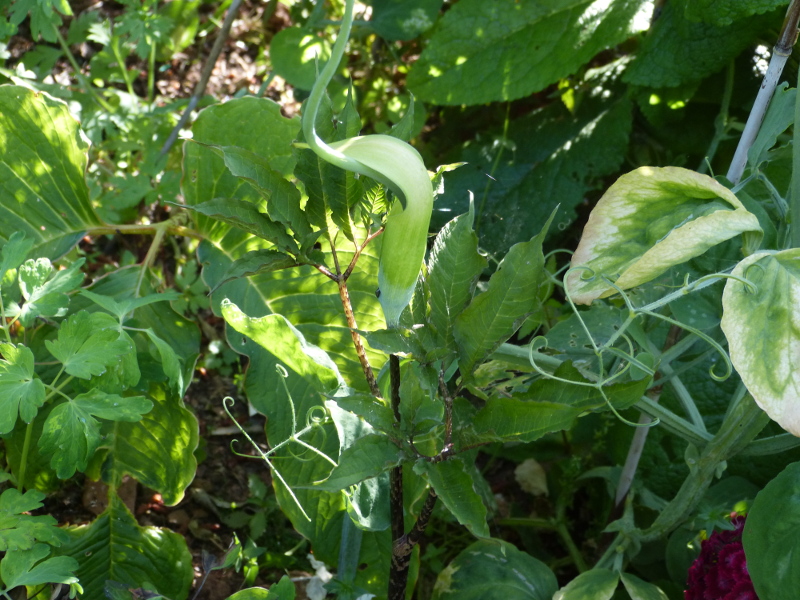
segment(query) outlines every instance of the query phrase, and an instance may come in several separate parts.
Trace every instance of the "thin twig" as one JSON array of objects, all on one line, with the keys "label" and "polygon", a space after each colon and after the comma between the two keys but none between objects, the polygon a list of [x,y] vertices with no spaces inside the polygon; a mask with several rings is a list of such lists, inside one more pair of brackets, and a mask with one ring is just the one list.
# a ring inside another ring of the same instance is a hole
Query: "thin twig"
[{"label": "thin twig", "polygon": [[798,36],[798,21],[800,21],[800,0],[792,0],[787,12],[778,41],[774,47],[767,71],[762,82],[759,92],[746,124],[726,177],[735,184],[739,182],[746,166],[749,150],[756,138],[782,73],[784,67],[791,53]]},{"label": "thin twig", "polygon": [[[392,559],[390,567],[388,596],[389,600],[399,600],[405,598],[405,593],[407,582],[407,564],[403,567],[403,556],[402,549],[399,545],[405,536],[405,527],[403,493],[403,472],[402,465],[390,469],[390,521],[393,544]],[[390,386],[391,392],[390,397],[391,405],[396,421],[396,425],[399,429],[401,420],[400,409],[400,366],[399,357],[395,354],[391,354],[389,358]]]},{"label": "thin twig", "polygon": [[222,26],[219,32],[202,72],[200,80],[195,88],[187,106],[179,121],[173,129],[160,152],[161,157],[167,154],[176,141],[180,131],[186,124],[192,112],[196,107],[204,92],[231,27],[242,0],[233,0],[229,8]]},{"label": "thin twig", "polygon": [[368,236],[360,246],[357,246],[353,257],[348,267],[343,275],[345,282],[350,277],[361,254],[367,245],[376,237],[382,233],[385,229],[381,228]]}]

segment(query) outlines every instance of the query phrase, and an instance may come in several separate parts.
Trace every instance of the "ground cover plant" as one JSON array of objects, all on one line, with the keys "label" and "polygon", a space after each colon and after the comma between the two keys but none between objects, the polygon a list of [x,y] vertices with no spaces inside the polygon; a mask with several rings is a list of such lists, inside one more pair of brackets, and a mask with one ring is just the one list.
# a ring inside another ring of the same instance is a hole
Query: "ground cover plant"
[{"label": "ground cover plant", "polygon": [[[2,4],[3,83],[0,87],[0,434],[5,458],[0,506],[0,594],[5,597],[186,598],[531,598],[535,599],[790,598],[797,587],[797,528],[796,257],[800,239],[800,181],[792,177],[797,95],[792,70],[800,2],[785,2],[427,0],[208,2],[86,4],[14,0]],[[65,518],[70,489],[98,490],[102,500],[94,518]],[[209,371],[229,380],[210,400],[231,420],[209,423],[192,396],[209,387]],[[246,473],[200,486],[197,473],[250,456]],[[243,80],[229,89],[212,70],[222,49],[225,68],[238,63]],[[226,497],[237,476],[246,481],[249,497]],[[193,73],[195,90],[184,90],[178,74]],[[231,590],[212,586],[222,575],[237,582]],[[219,431],[240,441],[215,446]]]}]

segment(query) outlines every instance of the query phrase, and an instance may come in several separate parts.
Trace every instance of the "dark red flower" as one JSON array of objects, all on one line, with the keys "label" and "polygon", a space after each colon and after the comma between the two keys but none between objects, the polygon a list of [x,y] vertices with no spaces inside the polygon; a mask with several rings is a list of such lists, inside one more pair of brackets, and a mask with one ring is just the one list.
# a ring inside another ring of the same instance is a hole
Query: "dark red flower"
[{"label": "dark red flower", "polygon": [[758,600],[747,569],[745,556],[741,540],[745,517],[734,514],[731,519],[732,530],[718,531],[702,542],[700,554],[689,569],[687,587],[684,596],[685,600]]}]

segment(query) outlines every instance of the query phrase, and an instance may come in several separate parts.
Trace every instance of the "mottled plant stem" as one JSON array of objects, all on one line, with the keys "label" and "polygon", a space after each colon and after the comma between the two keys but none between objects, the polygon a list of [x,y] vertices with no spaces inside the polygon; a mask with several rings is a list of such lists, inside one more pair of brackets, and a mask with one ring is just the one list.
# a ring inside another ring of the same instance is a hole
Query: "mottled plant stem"
[{"label": "mottled plant stem", "polygon": [[392,560],[390,576],[388,600],[404,600],[407,582],[410,559],[415,546],[419,543],[426,528],[436,503],[437,496],[433,489],[429,489],[429,492],[418,518],[411,530],[406,534],[394,539],[392,550]]},{"label": "mottled plant stem", "polygon": [[[390,566],[388,600],[402,600],[405,596],[405,591],[407,583],[407,559],[404,570],[403,565],[403,549],[401,542],[405,536],[405,527],[403,493],[403,473],[402,464],[391,469],[390,474],[390,524],[393,544],[392,549],[392,557]],[[390,398],[391,406],[395,419],[395,426],[399,429],[401,421],[400,406],[400,396],[401,374],[399,357],[395,354],[391,354],[389,358],[390,388]]]}]

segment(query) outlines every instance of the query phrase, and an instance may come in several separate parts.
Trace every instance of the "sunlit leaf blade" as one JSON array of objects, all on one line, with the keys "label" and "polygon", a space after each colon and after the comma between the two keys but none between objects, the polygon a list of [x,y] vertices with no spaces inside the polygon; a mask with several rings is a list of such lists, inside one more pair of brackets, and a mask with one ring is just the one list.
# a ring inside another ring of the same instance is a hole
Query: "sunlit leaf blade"
[{"label": "sunlit leaf blade", "polygon": [[330,491],[336,491],[344,489],[370,478],[375,477],[393,467],[398,465],[402,457],[400,449],[385,435],[370,434],[356,440],[354,444],[342,452],[338,459],[339,465],[333,469],[327,479],[317,484],[318,488]]},{"label": "sunlit leaf blade", "polygon": [[4,559],[0,563],[0,572],[6,591],[18,586],[33,586],[48,583],[61,583],[70,584],[79,582],[74,573],[78,566],[77,561],[71,557],[61,556],[46,558],[50,553],[51,549],[47,544],[37,544],[28,550],[21,550],[7,553]]},{"label": "sunlit leaf blade", "polygon": [[660,588],[633,575],[626,573],[621,573],[620,578],[626,590],[633,600],[668,600],[667,596]]},{"label": "sunlit leaf blade", "polygon": [[672,267],[704,253],[711,247],[740,234],[746,234],[744,243],[754,249],[763,234],[756,216],[748,212],[732,192],[708,176],[677,167],[656,168],[642,167],[619,178],[607,191],[593,210],[572,259],[572,267],[586,267],[571,271],[564,282],[575,303],[588,304],[597,298],[611,295],[616,292],[602,277],[608,278],[623,290],[648,282]]},{"label": "sunlit leaf blade", "polygon": [[19,312],[19,320],[25,326],[30,326],[38,316],[46,317],[61,316],[65,313],[70,300],[66,293],[78,287],[84,278],[80,270],[86,259],[79,259],[63,270],[54,270],[50,260],[46,258],[35,259],[28,260],[19,267],[18,278],[22,294],[25,301]]},{"label": "sunlit leaf blade", "polygon": [[45,495],[37,490],[28,490],[23,494],[14,488],[9,488],[0,495],[0,551],[9,551],[24,550],[32,548],[36,541],[46,542],[56,547],[66,540],[66,535],[57,525],[56,519],[50,515],[42,515],[32,516],[24,513],[41,508]]},{"label": "sunlit leaf blade", "polygon": [[63,254],[83,236],[88,228],[101,224],[90,203],[88,188],[84,179],[87,162],[88,143],[66,104],[47,95],[17,86],[0,86],[0,177],[0,194],[4,199],[0,206],[0,239],[8,239],[16,232],[23,232],[34,244],[38,255],[57,257]]},{"label": "sunlit leaf blade", "polygon": [[192,559],[183,537],[170,531],[154,527],[140,527],[117,495],[112,493],[108,508],[90,525],[69,529],[71,541],[60,548],[57,553],[74,557],[78,560],[79,566],[76,573],[84,589],[84,594],[80,597],[93,600],[103,598],[105,582],[110,579],[135,588],[147,582],[161,594],[174,600],[186,600],[193,576]]},{"label": "sunlit leaf blade", "polygon": [[560,590],[553,596],[553,600],[611,600],[617,587],[619,580],[619,574],[605,569],[592,569],[581,574]]},{"label": "sunlit leaf blade", "polygon": [[441,501],[449,509],[462,525],[466,526],[474,536],[485,538],[490,537],[489,529],[486,521],[487,515],[487,510],[481,497],[475,489],[473,479],[461,458],[453,458],[448,460],[434,463],[424,460],[419,460],[414,467],[416,473],[427,476],[432,487]]},{"label": "sunlit leaf blade", "polygon": [[430,287],[430,321],[436,330],[436,337],[441,345],[455,349],[452,329],[456,320],[471,299],[479,276],[488,263],[478,252],[478,239],[472,228],[474,217],[474,208],[471,204],[469,213],[458,217],[449,222],[438,234],[432,248],[428,261],[428,279]]},{"label": "sunlit leaf blade", "polygon": [[532,2],[518,2],[514,0],[462,0],[449,10],[441,20],[422,54],[411,70],[408,80],[409,88],[422,99],[439,104],[479,104],[502,100],[513,100],[538,91],[572,73],[601,50],[618,45],[633,33],[633,19],[644,3],[640,0],[626,0],[610,3],[605,0],[552,0]]},{"label": "sunlit leaf blade", "polygon": [[24,262],[33,246],[33,239],[26,237],[24,233],[17,231],[12,234],[0,251],[0,280],[4,277],[6,272],[11,269],[16,269]]},{"label": "sunlit leaf blade", "polygon": [[558,587],[557,581],[552,571],[542,562],[501,539],[478,541],[466,548],[440,573],[433,591],[433,600],[551,600]]},{"label": "sunlit leaf blade", "polygon": [[512,335],[528,315],[539,307],[539,286],[545,275],[542,245],[553,215],[540,232],[529,241],[515,245],[509,251],[490,280],[486,291],[476,296],[463,312],[456,317],[453,331],[459,352],[459,366],[462,377],[469,380],[473,368],[489,355]]},{"label": "sunlit leaf blade", "polygon": [[764,252],[754,254],[740,262],[731,275],[747,279],[754,288],[732,278],[727,281],[723,295],[723,314],[721,325],[728,342],[731,361],[758,405],[787,431],[800,437],[800,375],[797,369],[800,359],[800,269],[798,265],[800,249],[792,249],[772,254]]},{"label": "sunlit leaf blade", "polygon": [[69,317],[61,326],[56,340],[46,340],[46,345],[51,354],[63,363],[67,373],[80,378],[87,379],[104,373],[109,365],[132,350],[128,343],[123,339],[119,339],[119,332],[110,328],[98,329],[98,324],[107,324],[100,321],[98,317],[85,311],[81,311]]},{"label": "sunlit leaf blade", "polygon": [[46,454],[52,454],[51,465],[62,480],[73,475],[76,470],[81,471],[85,470],[89,460],[101,442],[100,424],[97,418],[116,421],[139,421],[143,414],[151,410],[153,405],[149,400],[141,396],[127,397],[93,391],[75,397],[55,407],[47,418],[39,444],[40,450]]},{"label": "sunlit leaf blade", "polygon": [[196,417],[184,406],[179,397],[160,386],[153,385],[147,395],[154,407],[139,420],[114,423],[107,446],[108,455],[102,466],[102,476],[111,486],[120,485],[125,474],[129,474],[141,483],[159,492],[167,505],[175,505],[183,499],[185,491],[194,478],[197,467],[197,460],[194,454],[199,442],[199,427]]},{"label": "sunlit leaf blade", "polygon": [[19,414],[24,422],[30,423],[36,415],[40,406],[45,402],[45,390],[43,382],[34,374],[34,356],[30,349],[21,345],[16,346],[4,342],[0,347],[0,353],[5,358],[0,360],[0,433],[7,433],[12,430]]},{"label": "sunlit leaf blade", "polygon": [[229,266],[227,271],[222,276],[222,280],[217,283],[213,291],[220,286],[230,281],[243,277],[247,277],[259,274],[292,267],[298,266],[296,260],[292,257],[286,254],[270,249],[261,249],[248,252],[243,256],[237,259]]}]

